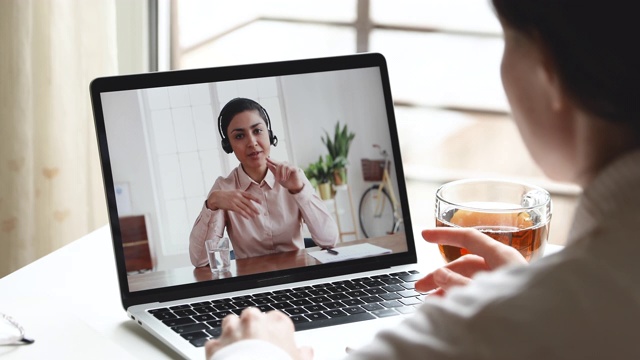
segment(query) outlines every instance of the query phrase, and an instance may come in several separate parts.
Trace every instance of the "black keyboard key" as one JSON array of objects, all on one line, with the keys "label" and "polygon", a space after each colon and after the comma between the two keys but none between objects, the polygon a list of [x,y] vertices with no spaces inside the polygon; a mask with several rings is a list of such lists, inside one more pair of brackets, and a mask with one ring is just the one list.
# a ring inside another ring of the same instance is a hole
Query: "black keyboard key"
[{"label": "black keyboard key", "polygon": [[365,304],[361,305],[362,308],[368,311],[373,311],[383,309],[385,308],[378,303],[368,303],[370,304]]},{"label": "black keyboard key", "polygon": [[288,294],[294,291],[291,289],[281,289],[283,290],[278,290],[271,292],[275,295],[281,295]]},{"label": "black keyboard key", "polygon": [[350,290],[344,286],[331,286],[326,288],[326,290],[327,290],[334,294],[346,292]]},{"label": "black keyboard key", "polygon": [[405,276],[399,276],[399,278],[403,280],[405,282],[409,282],[416,281],[424,277],[420,274],[409,274]]},{"label": "black keyboard key", "polygon": [[371,276],[371,279],[376,279],[376,280],[378,279],[387,278],[391,276],[390,274],[383,274],[379,275]]},{"label": "black keyboard key", "polygon": [[315,289],[320,289],[324,288],[328,286],[330,286],[330,284],[328,283],[323,283],[319,284],[316,284],[311,286]]},{"label": "black keyboard key", "polygon": [[309,290],[308,293],[315,297],[318,296],[327,295],[331,294],[331,292],[325,289],[312,289],[314,290]]},{"label": "black keyboard key", "polygon": [[368,294],[362,290],[357,290],[353,291],[350,291],[346,293],[346,294],[352,298],[358,298],[366,296],[368,296]]},{"label": "black keyboard key", "polygon": [[196,331],[209,329],[208,325],[204,323],[195,323],[197,324],[193,324],[178,326],[172,327],[171,329],[176,332],[182,334],[191,333]]},{"label": "black keyboard key", "polygon": [[336,309],[332,310],[329,310],[322,313],[324,314],[331,318],[346,316],[348,316],[348,314],[340,309]]},{"label": "black keyboard key", "polygon": [[193,340],[204,338],[208,338],[208,335],[203,331],[196,331],[198,332],[184,333],[179,335],[183,337],[183,338],[190,341]]},{"label": "black keyboard key", "polygon": [[360,277],[362,278],[351,279],[352,282],[361,282],[366,281],[371,279],[368,277]]},{"label": "black keyboard key", "polygon": [[171,310],[168,308],[157,308],[155,309],[147,310],[148,313],[153,314],[164,312],[167,312]]},{"label": "black keyboard key", "polygon": [[204,301],[200,302],[192,303],[189,305],[192,307],[199,307],[211,305],[211,302],[209,301]]},{"label": "black keyboard key", "polygon": [[221,334],[222,333],[222,329],[219,327],[215,328],[205,330],[207,334],[214,338],[218,338]]},{"label": "black keyboard key", "polygon": [[317,296],[319,297],[314,297],[309,299],[311,302],[316,304],[320,303],[331,302],[331,298],[330,300],[327,296]]},{"label": "black keyboard key", "polygon": [[160,320],[166,320],[179,318],[176,315],[169,311],[165,311],[167,312],[163,312],[155,313],[153,315],[154,317]]},{"label": "black keyboard key", "polygon": [[272,305],[266,304],[262,305],[259,305],[255,307],[260,310],[262,312],[267,312],[275,309],[271,306]]},{"label": "black keyboard key", "polygon": [[309,290],[314,288],[311,286],[301,286],[303,287],[297,287],[292,289],[297,292],[302,291],[304,291]]},{"label": "black keyboard key", "polygon": [[203,338],[194,339],[189,341],[190,343],[196,347],[203,347],[205,344],[209,339],[206,337],[201,337]]},{"label": "black keyboard key", "polygon": [[232,299],[230,298],[225,298],[221,299],[217,299],[212,301],[211,303],[214,305],[218,304],[222,304],[232,302]]},{"label": "black keyboard key", "polygon": [[310,322],[311,321],[302,315],[292,315],[294,316],[290,316],[290,318],[294,324],[294,325],[304,323]]},{"label": "black keyboard key", "polygon": [[344,293],[334,293],[326,296],[328,297],[328,298],[335,301],[347,299],[351,298],[346,294]]},{"label": "black keyboard key", "polygon": [[295,306],[302,306],[314,304],[312,302],[306,299],[298,299],[300,300],[295,300],[289,301],[289,303]]},{"label": "black keyboard key", "polygon": [[228,311],[223,311],[211,313],[211,315],[215,316],[215,318],[220,319],[222,319],[228,315],[233,314],[232,312],[227,310]]},{"label": "black keyboard key", "polygon": [[409,275],[409,273],[405,271],[401,271],[403,272],[396,272],[389,274],[391,277],[396,277],[405,276]]},{"label": "black keyboard key", "polygon": [[313,321],[328,319],[329,319],[329,316],[319,312],[315,312],[317,313],[305,314],[304,316],[310,320]]},{"label": "black keyboard key", "polygon": [[238,301],[249,300],[253,298],[253,296],[251,295],[242,295],[240,296],[233,297],[230,299],[234,302]]},{"label": "black keyboard key", "polygon": [[387,279],[383,279],[379,280],[381,281],[388,285],[397,284],[401,284],[399,283],[407,282],[397,278],[385,278]]},{"label": "black keyboard key", "polygon": [[282,302],[271,304],[271,306],[273,309],[280,310],[289,308],[294,307],[294,306],[290,304],[291,303],[284,301],[286,302]]},{"label": "black keyboard key", "polygon": [[383,301],[383,299],[381,297],[377,296],[367,296],[359,298],[366,303],[374,303]]},{"label": "black keyboard key", "polygon": [[376,317],[370,313],[364,312],[360,313],[346,316],[342,316],[321,320],[304,322],[302,323],[294,324],[297,331],[317,328],[344,324],[375,319]]},{"label": "black keyboard key", "polygon": [[168,326],[171,327],[182,325],[193,324],[197,322],[193,319],[189,317],[184,317],[186,318],[179,318],[166,320],[162,320],[163,323]]},{"label": "black keyboard key", "polygon": [[179,317],[186,317],[196,315],[198,314],[194,311],[190,309],[186,309],[188,310],[178,310],[174,311],[174,314]]},{"label": "black keyboard key", "polygon": [[288,295],[275,295],[270,298],[275,302],[282,302],[292,300],[294,300],[294,298]]},{"label": "black keyboard key", "polygon": [[217,304],[213,306],[215,309],[215,311],[221,311],[230,310],[238,308],[232,302],[229,303]]},{"label": "black keyboard key", "polygon": [[195,320],[199,322],[203,322],[215,320],[217,318],[211,314],[200,314],[192,317]]},{"label": "black keyboard key", "polygon": [[352,298],[350,299],[342,300],[343,303],[347,306],[353,306],[358,305],[365,304],[365,302],[357,298]]},{"label": "black keyboard key", "polygon": [[273,295],[273,293],[271,292],[263,292],[261,293],[253,294],[253,298],[262,298],[267,297]]},{"label": "black keyboard key", "polygon": [[269,304],[274,302],[276,301],[271,300],[268,296],[264,296],[266,297],[262,297],[251,300],[255,303],[256,306]]},{"label": "black keyboard key", "polygon": [[304,306],[305,309],[310,312],[316,312],[321,311],[328,310],[328,308],[321,304],[314,304],[312,305]]},{"label": "black keyboard key", "polygon": [[343,303],[339,301],[335,301],[335,302],[324,303],[325,306],[329,309],[340,309],[346,307]]},{"label": "black keyboard key", "polygon": [[[238,300],[240,301],[235,301],[231,303],[234,307],[239,308],[246,308],[251,306],[255,306],[255,304],[253,301],[249,300]],[[224,309],[219,309],[222,310]]]},{"label": "black keyboard key", "polygon": [[218,310],[216,310],[211,306],[204,306],[202,307],[196,307],[192,309],[199,314],[210,313],[214,312]]},{"label": "black keyboard key", "polygon": [[365,312],[366,311],[362,308],[358,306],[351,306],[353,307],[349,307],[342,309],[344,311],[350,315],[357,314]]},{"label": "black keyboard key", "polygon": [[371,295],[375,295],[388,293],[387,292],[387,291],[380,287],[376,287],[372,288],[366,289],[364,290],[367,294]]},{"label": "black keyboard key", "polygon": [[206,324],[213,328],[217,328],[221,327],[222,319],[218,319],[214,320],[206,322]]},{"label": "black keyboard key", "polygon": [[367,288],[368,287],[360,282],[353,282],[351,283],[343,285],[350,290],[359,290]]},{"label": "black keyboard key", "polygon": [[398,284],[394,284],[392,285],[388,285],[381,287],[384,289],[388,292],[396,292],[406,290],[404,287]]},{"label": "black keyboard key", "polygon": [[295,315],[299,315],[308,313],[308,312],[305,308],[299,307],[298,308],[294,308],[286,309],[284,311],[285,313],[291,316]]},{"label": "black keyboard key", "polygon": [[289,294],[289,295],[295,299],[304,299],[312,297],[308,292],[304,291],[299,291],[301,292],[296,292]]},{"label": "black keyboard key", "polygon": [[382,310],[377,310],[370,312],[380,318],[382,317],[385,317],[399,315],[399,313],[392,309],[380,309]]},{"label": "black keyboard key", "polygon": [[380,294],[379,296],[385,300],[389,301],[390,300],[394,300],[402,298],[401,296],[396,293],[388,293],[384,294]]},{"label": "black keyboard key", "polygon": [[181,310],[190,309],[191,307],[190,305],[184,304],[185,305],[181,305],[173,306],[169,307],[170,310]]},{"label": "black keyboard key", "polygon": [[403,304],[396,300],[391,300],[393,301],[386,301],[379,304],[387,308],[392,308],[405,306]]},{"label": "black keyboard key", "polygon": [[370,288],[373,287],[378,287],[383,286],[386,284],[378,280],[371,280],[367,281],[363,281],[362,284],[363,284]]}]

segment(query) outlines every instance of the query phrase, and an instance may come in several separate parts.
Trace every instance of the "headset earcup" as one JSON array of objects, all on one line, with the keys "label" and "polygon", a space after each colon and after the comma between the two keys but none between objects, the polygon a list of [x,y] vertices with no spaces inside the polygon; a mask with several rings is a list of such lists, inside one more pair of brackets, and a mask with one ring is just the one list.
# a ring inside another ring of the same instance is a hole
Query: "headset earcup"
[{"label": "headset earcup", "polygon": [[232,153],[233,151],[231,146],[228,140],[226,138],[222,140],[221,143],[223,150],[228,154]]},{"label": "headset earcup", "polygon": [[270,129],[269,132],[270,145],[277,146],[278,142],[278,140],[277,136],[273,135],[273,133]]}]

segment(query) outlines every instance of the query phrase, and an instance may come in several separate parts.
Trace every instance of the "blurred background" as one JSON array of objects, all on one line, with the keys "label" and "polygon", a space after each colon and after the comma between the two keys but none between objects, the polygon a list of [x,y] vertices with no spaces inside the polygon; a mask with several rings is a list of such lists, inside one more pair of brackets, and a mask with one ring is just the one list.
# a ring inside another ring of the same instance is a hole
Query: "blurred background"
[{"label": "blurred background", "polygon": [[453,179],[485,176],[520,179],[542,186],[552,192],[554,211],[549,242],[563,245],[580,188],[548,180],[530,158],[511,119],[500,80],[499,68],[503,43],[501,29],[487,0],[273,0],[269,1],[251,0],[3,0],[0,4],[0,156],[0,278],[108,223],[89,94],[89,83],[94,77],[142,72],[205,67],[379,51],[387,58],[415,234],[433,224],[433,199],[436,187]]}]

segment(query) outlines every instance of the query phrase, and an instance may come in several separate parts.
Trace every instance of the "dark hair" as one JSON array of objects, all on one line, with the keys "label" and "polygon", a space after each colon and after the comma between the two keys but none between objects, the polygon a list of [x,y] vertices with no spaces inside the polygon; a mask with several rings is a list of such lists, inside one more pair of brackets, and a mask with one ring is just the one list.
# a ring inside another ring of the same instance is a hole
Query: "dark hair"
[{"label": "dark hair", "polygon": [[268,128],[270,125],[266,113],[261,105],[255,101],[247,98],[234,98],[227,103],[222,109],[219,116],[219,128],[220,134],[223,139],[227,138],[227,129],[232,119],[238,114],[247,111],[256,110],[267,126]]},{"label": "dark hair", "polygon": [[640,84],[640,63],[637,46],[638,31],[636,5],[634,1],[622,0],[492,0],[497,14],[501,21],[509,27],[539,42],[553,63],[561,83],[568,95],[581,107],[587,111],[608,120],[625,123],[640,134],[640,102],[638,91]]}]

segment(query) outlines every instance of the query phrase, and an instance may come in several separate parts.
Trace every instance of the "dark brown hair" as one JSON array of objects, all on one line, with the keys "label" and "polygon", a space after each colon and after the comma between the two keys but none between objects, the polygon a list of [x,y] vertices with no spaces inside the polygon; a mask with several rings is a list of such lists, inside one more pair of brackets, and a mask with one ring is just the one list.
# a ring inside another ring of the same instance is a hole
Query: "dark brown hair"
[{"label": "dark brown hair", "polygon": [[635,1],[623,0],[492,0],[497,15],[505,25],[536,40],[541,44],[553,63],[562,85],[577,104],[587,111],[608,120],[626,123],[640,134],[640,98],[638,90],[640,86],[640,60],[638,48],[639,29]]}]

